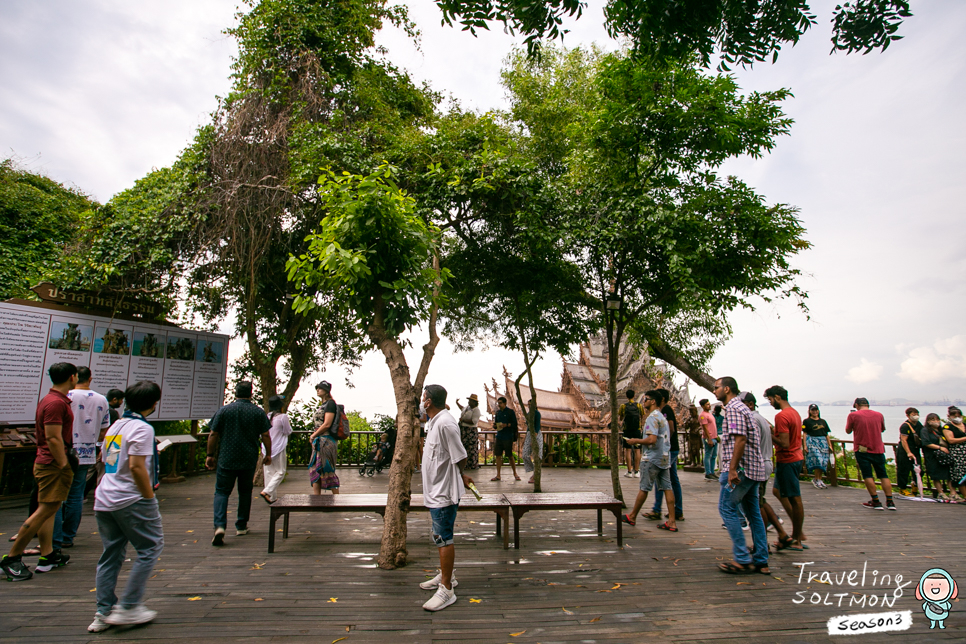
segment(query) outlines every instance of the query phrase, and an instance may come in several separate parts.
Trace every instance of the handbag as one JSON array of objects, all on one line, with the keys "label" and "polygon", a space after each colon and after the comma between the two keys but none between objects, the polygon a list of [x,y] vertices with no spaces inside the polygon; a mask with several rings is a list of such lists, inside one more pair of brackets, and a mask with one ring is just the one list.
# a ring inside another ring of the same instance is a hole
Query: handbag
[{"label": "handbag", "polygon": [[[936,457],[939,464],[945,466],[950,466],[954,465],[955,461],[953,455],[949,452],[945,452],[941,450],[936,450]],[[949,449],[949,447],[945,440],[940,441],[940,445]]]}]

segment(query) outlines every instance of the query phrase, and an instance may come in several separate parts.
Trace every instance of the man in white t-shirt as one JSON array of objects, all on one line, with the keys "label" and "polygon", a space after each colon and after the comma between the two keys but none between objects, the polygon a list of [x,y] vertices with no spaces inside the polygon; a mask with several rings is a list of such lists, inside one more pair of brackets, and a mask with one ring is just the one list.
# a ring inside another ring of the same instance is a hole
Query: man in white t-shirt
[{"label": "man in white t-shirt", "polygon": [[73,446],[77,453],[79,466],[75,473],[67,499],[62,505],[60,529],[55,526],[54,542],[64,548],[72,547],[82,516],[84,495],[88,471],[95,465],[97,444],[110,424],[109,404],[105,396],[91,389],[92,373],[88,367],[81,365],[78,369],[78,383],[68,394],[74,419],[73,428]]},{"label": "man in white t-shirt", "polygon": [[439,611],[454,603],[456,599],[454,590],[457,582],[453,572],[455,553],[453,533],[460,500],[467,486],[473,483],[472,479],[463,473],[466,463],[466,452],[462,444],[459,427],[455,419],[446,407],[446,391],[441,385],[430,385],[424,388],[423,402],[428,419],[426,425],[426,439],[423,456],[422,477],[424,504],[430,511],[432,522],[432,538],[437,546],[440,559],[440,572],[432,579],[420,584],[421,588],[428,590],[437,589],[436,594],[424,604],[423,608],[429,611]]},{"label": "man in white t-shirt", "polygon": [[[106,471],[95,493],[95,515],[104,550],[98,562],[96,577],[97,613],[88,631],[101,632],[113,625],[127,625],[147,623],[155,618],[157,613],[145,607],[141,600],[154,566],[163,549],[163,535],[161,519],[152,484],[153,460],[155,436],[153,428],[144,418],[154,412],[161,395],[160,387],[156,383],[143,381],[128,387],[125,393],[126,410],[122,418],[112,425],[104,440],[102,454]],[[128,542],[137,550],[137,558],[132,566],[125,591],[120,601],[114,592]]]}]

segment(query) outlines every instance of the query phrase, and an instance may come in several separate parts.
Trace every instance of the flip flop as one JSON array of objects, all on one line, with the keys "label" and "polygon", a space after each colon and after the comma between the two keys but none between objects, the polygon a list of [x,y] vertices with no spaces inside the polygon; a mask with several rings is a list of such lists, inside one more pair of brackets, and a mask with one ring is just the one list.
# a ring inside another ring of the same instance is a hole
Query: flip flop
[{"label": "flip flop", "polygon": [[514,475],[514,477],[516,481],[520,481],[521,479],[521,477],[517,475]]},{"label": "flip flop", "polygon": [[645,518],[652,520],[661,520],[662,518],[661,513],[657,512],[649,512],[642,515]]},{"label": "flip flop", "polygon": [[632,526],[633,526],[637,525],[635,521],[630,520],[627,514],[623,514],[622,517],[622,522]]},{"label": "flip flop", "polygon": [[269,497],[269,496],[263,492],[258,494],[267,502],[265,503],[271,504],[272,502]]},{"label": "flip flop", "polygon": [[777,552],[787,549],[790,549],[793,542],[792,538],[787,536],[783,539],[780,539],[773,544]]},{"label": "flip flop", "polygon": [[678,528],[669,526],[667,522],[665,522],[657,526],[659,530],[660,529],[665,530],[673,532],[678,532]]},{"label": "flip flop", "polygon": [[494,477],[490,479],[492,483],[492,481],[501,481],[501,478],[499,477]]},{"label": "flip flop", "polygon": [[751,565],[743,565],[732,562],[726,562],[718,565],[719,570],[727,574],[741,575],[754,574],[758,571]]},{"label": "flip flop", "polygon": [[754,568],[757,573],[770,576],[771,574],[770,570],[764,570],[768,568],[768,564],[754,564]]},{"label": "flip flop", "polygon": [[39,556],[41,553],[40,548],[28,548],[23,551],[22,555],[29,556]]}]

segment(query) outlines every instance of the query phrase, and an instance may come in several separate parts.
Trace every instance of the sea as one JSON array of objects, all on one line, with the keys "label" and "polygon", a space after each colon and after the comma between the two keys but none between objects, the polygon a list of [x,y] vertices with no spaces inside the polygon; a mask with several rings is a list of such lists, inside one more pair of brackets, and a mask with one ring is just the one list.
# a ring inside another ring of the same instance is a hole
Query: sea
[{"label": "sea", "polygon": [[[906,419],[905,412],[906,406],[874,406],[870,408],[883,414],[885,420],[886,430],[883,435],[883,441],[887,443],[899,443],[899,428]],[[825,419],[829,426],[833,437],[845,440],[850,440],[850,436],[845,433],[846,419],[853,408],[846,406],[824,406],[819,408],[821,417]],[[921,406],[911,405],[920,411],[920,422],[924,423],[928,413],[937,413],[941,419],[945,419],[947,407],[931,406]],[[773,422],[776,411],[764,400],[764,404],[759,406],[758,410],[764,417]],[[804,420],[808,415],[808,410],[807,406],[794,406]]]}]

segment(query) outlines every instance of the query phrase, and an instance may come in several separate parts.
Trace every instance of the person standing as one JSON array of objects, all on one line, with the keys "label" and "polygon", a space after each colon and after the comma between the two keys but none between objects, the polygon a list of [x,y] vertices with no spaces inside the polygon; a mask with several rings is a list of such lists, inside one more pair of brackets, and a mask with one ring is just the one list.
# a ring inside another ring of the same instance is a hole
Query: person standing
[{"label": "person standing", "polygon": [[717,453],[718,439],[718,428],[714,416],[710,413],[711,409],[711,405],[709,399],[702,399],[699,403],[701,410],[699,417],[704,448],[704,459],[703,459],[705,478],[709,480],[718,480],[714,472]]},{"label": "person standing", "polygon": [[[742,392],[738,397],[748,408],[751,412],[757,425],[760,444],[760,449],[765,469],[765,480],[759,483],[759,506],[763,521],[766,526],[766,533],[769,526],[775,528],[779,544],[787,542],[790,538],[785,531],[781,521],[774,510],[767,502],[767,482],[774,470],[773,459],[773,446],[772,437],[774,428],[770,422],[757,411],[757,400],[752,392]],[[742,528],[745,529],[746,524],[742,524]]]},{"label": "person standing", "polygon": [[515,460],[513,452],[513,446],[518,434],[518,421],[515,411],[509,408],[505,397],[499,397],[498,402],[498,409],[495,419],[495,424],[497,432],[494,450],[494,456],[497,470],[496,475],[490,481],[501,481],[501,470],[504,454],[508,455],[514,478],[517,481],[521,480],[515,469]]},{"label": "person standing", "polygon": [[[669,405],[670,393],[667,389],[662,388],[655,390],[661,395],[661,411],[668,423],[670,439],[670,467],[669,471],[675,504],[674,508],[676,521],[684,521],[683,508],[683,496],[677,469],[678,456],[680,452],[677,420],[674,411]],[[655,495],[654,505],[651,512],[644,516],[650,519],[660,520],[664,495]],[[672,508],[668,507],[668,517]]]},{"label": "person standing", "polygon": [[781,549],[802,550],[804,511],[798,476],[802,469],[804,459],[802,445],[802,421],[800,415],[788,402],[788,392],[783,386],[775,385],[767,389],[764,394],[769,403],[777,410],[772,438],[775,446],[775,481],[773,492],[792,521],[792,530],[791,541],[780,542]]},{"label": "person standing", "polygon": [[37,573],[44,573],[68,563],[69,557],[53,547],[53,537],[55,516],[68,496],[73,480],[73,468],[77,466],[76,457],[70,457],[73,428],[73,414],[67,393],[77,385],[77,368],[71,363],[55,363],[47,371],[53,386],[36,409],[35,432],[37,447],[33,473],[38,491],[38,507],[20,528],[8,554],[0,558],[0,566],[8,581],[25,581],[34,575],[22,561],[23,551],[35,535],[39,537],[41,556],[36,567]]},{"label": "person standing", "polygon": [[475,470],[479,468],[479,440],[478,425],[481,415],[477,394],[471,394],[468,399],[467,406],[462,406],[457,398],[456,404],[461,411],[459,423],[462,444],[467,453],[467,469]]},{"label": "person standing", "polygon": [[[905,410],[906,420],[900,427],[900,444],[896,454],[897,485],[899,494],[909,496],[919,493],[914,478],[914,465],[922,463],[920,434],[923,426],[919,419],[920,415],[916,408],[910,407]],[[915,492],[911,493],[908,488],[911,481]]]},{"label": "person standing", "polygon": [[[217,468],[213,508],[214,522],[213,546],[223,546],[226,531],[228,501],[237,480],[238,490],[238,505],[235,525],[237,537],[248,534],[248,522],[250,515],[254,475],[260,459],[265,466],[272,463],[271,424],[263,410],[251,402],[253,387],[250,381],[240,381],[235,388],[236,401],[219,409],[209,423],[210,436],[208,440],[206,466],[209,470]],[[264,446],[265,455],[262,459],[259,450],[259,438]]]},{"label": "person standing", "polygon": [[110,424],[109,404],[106,397],[91,389],[92,372],[87,366],[80,366],[78,370],[78,380],[75,388],[68,392],[74,419],[72,431],[73,446],[78,458],[79,465],[74,475],[68,497],[61,507],[61,529],[58,531],[55,525],[54,543],[59,543],[61,548],[71,548],[82,518],[84,497],[88,471],[96,462],[97,443],[101,442]]},{"label": "person standing", "polygon": [[880,479],[886,499],[886,507],[890,510],[897,510],[893,500],[891,483],[885,465],[884,444],[881,436],[886,430],[883,414],[869,409],[869,401],[862,396],[854,400],[855,411],[849,413],[846,424],[846,434],[854,434],[854,455],[867,489],[871,497],[870,501],[863,503],[864,507],[876,510],[884,509],[879,499],[873,474]]},{"label": "person standing", "polygon": [[966,500],[966,432],[964,428],[962,411],[957,406],[950,406],[947,412],[949,422],[943,425],[943,434],[953,460],[950,470],[950,477],[951,487],[957,488],[962,501]]},{"label": "person standing", "polygon": [[458,424],[446,407],[446,391],[441,385],[427,385],[424,390],[423,400],[427,413],[427,435],[421,472],[424,502],[430,512],[432,523],[432,538],[438,549],[441,570],[435,577],[420,584],[423,590],[437,589],[435,595],[423,604],[423,608],[428,611],[439,611],[456,602],[455,589],[457,582],[454,572],[455,555],[454,534],[455,522],[461,497],[473,480],[464,473],[467,454],[462,444]]},{"label": "person standing", "polygon": [[[161,389],[155,382],[141,381],[129,387],[126,392],[127,408],[122,418],[112,425],[105,439],[102,459],[105,465],[105,474],[95,493],[94,509],[103,551],[97,565],[96,582],[96,614],[87,631],[100,633],[113,625],[135,625],[152,621],[158,613],[147,608],[142,601],[147,582],[163,549],[163,531],[161,517],[152,482],[155,434],[146,417],[153,413],[161,396]],[[137,557],[132,567],[123,596],[119,602],[115,590],[118,577],[126,555],[128,542],[136,549]]]},{"label": "person standing", "polygon": [[[672,460],[670,446],[670,428],[666,418],[659,409],[663,400],[663,394],[658,390],[652,390],[645,393],[643,405],[646,416],[642,438],[626,439],[630,444],[643,446],[641,457],[642,473],[638,492],[632,512],[622,515],[622,521],[632,526],[636,525],[637,516],[647,499],[648,493],[651,489],[656,487],[655,496],[667,496],[668,507],[673,509],[675,502],[672,481],[670,475]],[[669,516],[667,521],[657,527],[677,533],[675,516]]]},{"label": "person standing", "polygon": [[819,407],[815,404],[810,404],[808,410],[809,415],[802,424],[802,430],[804,434],[803,452],[804,452],[807,470],[813,473],[813,486],[820,490],[828,487],[822,479],[828,467],[830,455],[833,449],[829,437],[830,429],[826,421],[821,418]]},{"label": "person standing", "polygon": [[[534,430],[537,442],[537,459],[543,459],[543,437],[541,431],[541,423],[542,417],[540,412],[536,407],[535,401],[532,398],[529,403],[530,410],[533,414]],[[522,452],[522,458],[525,471],[529,473],[535,471],[532,440],[529,430],[526,435]],[[534,483],[534,477],[532,474],[527,483]]]},{"label": "person standing", "polygon": [[950,477],[950,467],[939,460],[938,454],[942,452],[949,453],[949,449],[944,443],[942,423],[938,414],[931,413],[926,416],[926,423],[921,432],[922,453],[928,475],[934,485],[933,498],[943,501],[951,500],[941,491]]},{"label": "person standing", "polygon": [[331,395],[331,383],[322,380],[316,387],[316,392],[321,401],[315,412],[313,420],[314,431],[310,436],[313,452],[309,465],[310,481],[315,495],[321,495],[322,490],[331,490],[333,494],[339,494],[340,483],[336,470],[338,455],[338,442],[336,420],[338,412],[338,407]]},{"label": "person standing", "polygon": [[[618,419],[623,429],[623,439],[642,439],[641,423],[645,415],[643,407],[634,400],[636,391],[628,389],[625,394],[627,401],[618,408]],[[639,477],[640,451],[640,444],[624,441],[629,447],[625,449],[625,461],[627,465],[626,477]]]},{"label": "person standing", "polygon": [[265,486],[259,495],[267,502],[272,503],[277,500],[277,491],[278,487],[284,479],[287,469],[287,446],[289,438],[293,431],[287,414],[282,411],[284,397],[275,395],[269,398],[269,412],[268,417],[271,424],[270,434],[272,447],[271,462],[263,466]]},{"label": "person standing", "polygon": [[[727,574],[751,574],[757,572],[769,575],[767,537],[758,502],[760,483],[767,480],[764,459],[762,455],[757,424],[750,410],[738,397],[740,390],[734,377],[721,377],[714,382],[714,393],[717,399],[724,404],[724,421],[722,429],[719,512],[733,543],[733,561],[720,564],[718,569]],[[749,553],[741,525],[739,506],[747,519],[753,539],[754,551]]]}]

